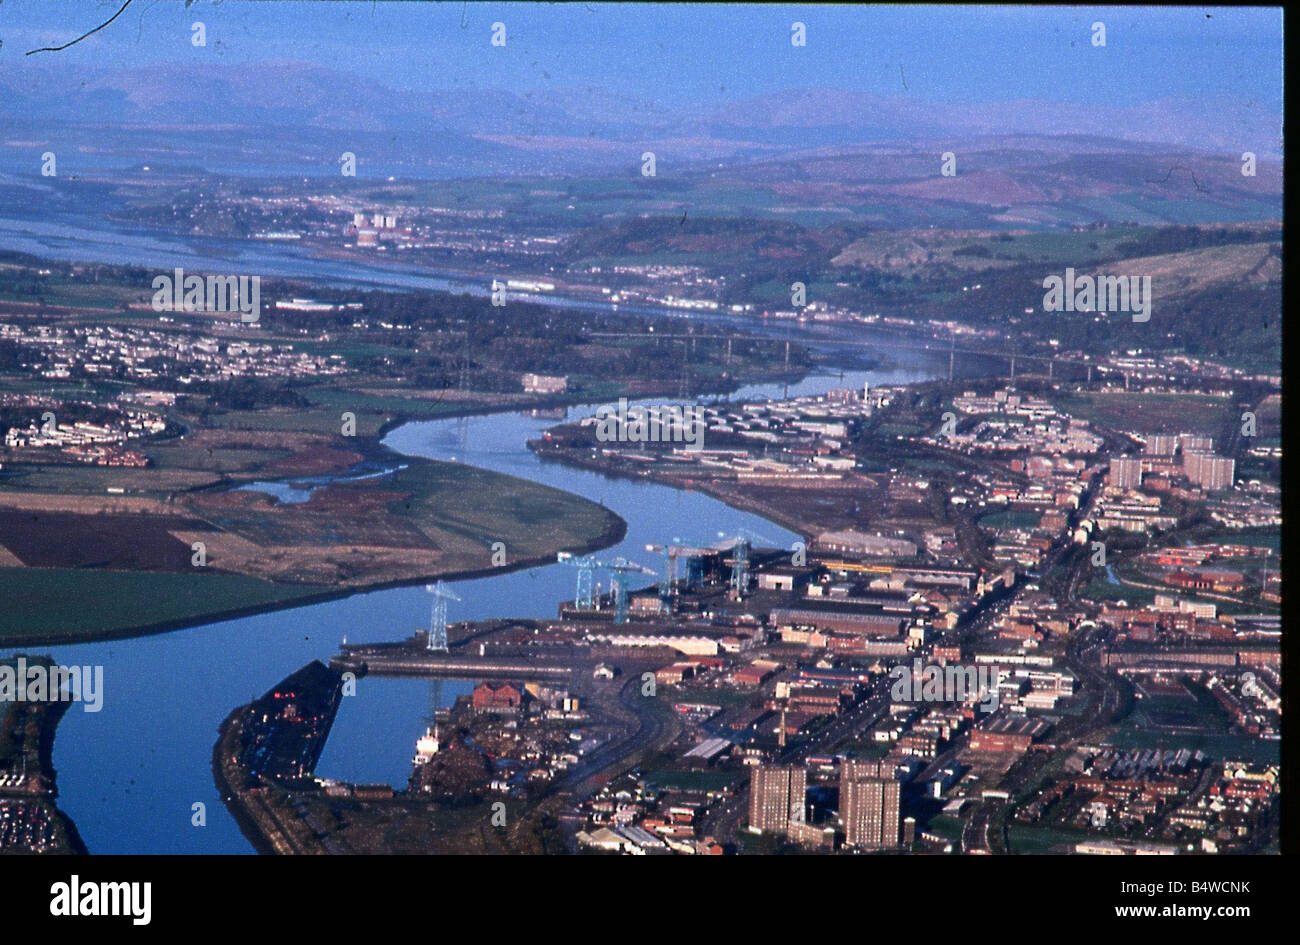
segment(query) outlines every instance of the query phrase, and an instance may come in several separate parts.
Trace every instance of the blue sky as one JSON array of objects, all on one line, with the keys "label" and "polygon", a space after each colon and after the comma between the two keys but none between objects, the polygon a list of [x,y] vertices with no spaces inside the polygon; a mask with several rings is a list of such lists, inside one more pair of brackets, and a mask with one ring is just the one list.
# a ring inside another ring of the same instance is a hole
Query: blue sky
[{"label": "blue sky", "polygon": [[[31,47],[64,43],[112,15],[122,0],[5,0],[0,6],[0,75],[19,69],[132,67],[160,62],[234,64],[271,59],[302,59],[369,75],[390,86],[414,90],[468,86],[514,89],[600,87],[669,105],[746,97],[790,88],[837,87],[890,96],[910,93],[926,101],[954,103],[1028,98],[1127,105],[1168,97],[1239,96],[1280,112],[1282,99],[1281,10],[1264,8],[988,7],[900,7],[601,4],[209,2],[135,1],[111,26],[66,51],[23,56]],[[204,22],[209,44],[200,50],[190,44],[190,23]],[[791,22],[807,24],[808,45],[797,49],[790,44]],[[493,22],[506,23],[507,47],[495,48],[489,42]],[[1091,46],[1091,23],[1106,23],[1107,46]]]}]

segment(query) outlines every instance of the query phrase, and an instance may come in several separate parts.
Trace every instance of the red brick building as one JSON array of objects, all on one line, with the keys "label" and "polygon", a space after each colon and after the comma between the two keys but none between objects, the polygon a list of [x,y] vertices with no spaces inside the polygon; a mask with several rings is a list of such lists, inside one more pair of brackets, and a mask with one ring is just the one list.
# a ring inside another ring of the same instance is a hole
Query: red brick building
[{"label": "red brick building", "polygon": [[521,707],[523,698],[522,690],[510,683],[501,683],[497,684],[484,682],[474,688],[472,695],[472,704],[475,709],[517,709]]}]

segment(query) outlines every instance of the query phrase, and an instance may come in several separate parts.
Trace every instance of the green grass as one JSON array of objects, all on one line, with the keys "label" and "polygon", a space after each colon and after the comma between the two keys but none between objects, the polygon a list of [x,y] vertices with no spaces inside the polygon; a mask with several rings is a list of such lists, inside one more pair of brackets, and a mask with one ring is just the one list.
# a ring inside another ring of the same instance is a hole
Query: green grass
[{"label": "green grass", "polygon": [[875,760],[883,759],[895,745],[891,742],[879,742],[872,740],[868,740],[864,738],[854,742],[848,753],[856,759]]},{"label": "green grass", "polygon": [[413,516],[419,526],[450,532],[486,546],[498,540],[506,544],[508,561],[523,557],[533,557],[584,544],[601,535],[612,523],[612,513],[597,504],[560,490],[466,465],[430,462],[414,463],[384,481],[386,489],[395,487],[411,493],[409,500],[389,506],[395,514]]},{"label": "green grass", "polygon": [[458,409],[463,409],[464,405],[458,402],[414,397],[378,396],[345,389],[319,389],[310,391],[307,395],[315,407],[327,406],[337,408],[337,412],[350,411],[357,414],[360,428],[360,417],[366,414],[395,414],[420,418],[434,418],[448,414]]},{"label": "green grass", "polygon": [[1259,740],[1249,736],[1201,733],[1170,733],[1165,731],[1125,726],[1111,730],[1102,741],[1106,744],[1122,749],[1158,749],[1167,750],[1175,748],[1199,749],[1214,759],[1278,763],[1280,753],[1279,743]]},{"label": "green grass", "polygon": [[[1098,570],[1096,576],[1082,588],[1080,595],[1088,599],[1101,602],[1126,601],[1133,606],[1143,606],[1153,603],[1156,592],[1148,589],[1124,584],[1111,584],[1103,570]],[[1116,573],[1116,577],[1122,580],[1124,575]]]},{"label": "green grass", "polygon": [[0,472],[0,486],[9,489],[54,493],[65,495],[84,494],[103,496],[109,487],[122,488],[129,494],[160,494],[192,488],[216,481],[219,477],[213,470],[202,470],[200,462],[196,457],[187,469],[180,465],[169,468],[141,469],[91,466],[84,464],[63,466],[15,464]]},{"label": "green grass", "polygon": [[199,575],[109,571],[87,571],[23,568],[4,568],[0,570],[0,597],[5,603],[0,618],[0,640],[48,634],[75,636],[196,619],[208,614],[287,601],[329,590],[313,586],[280,586],[249,577],[213,573]]},{"label": "green grass", "polygon": [[1058,399],[1058,407],[1074,417],[1107,427],[1146,434],[1186,432],[1217,437],[1233,412],[1233,405],[1228,398],[1180,394],[1154,394],[1124,393],[1081,395]]},{"label": "green grass", "polygon": [[1008,510],[989,513],[982,516],[978,519],[978,524],[983,528],[995,530],[1013,528],[1031,529],[1037,526],[1040,516],[1037,512],[1019,510]]},{"label": "green grass", "polygon": [[[210,615],[286,603],[339,589],[320,585],[279,585],[253,577],[216,573],[193,574],[64,569],[2,568],[0,574],[0,641],[57,635],[59,639],[125,633],[133,629],[198,621]],[[409,493],[411,498],[388,509],[394,516],[409,518],[450,553],[443,571],[489,567],[491,542],[504,542],[508,562],[552,556],[557,550],[583,548],[607,535],[618,520],[608,510],[584,498],[524,480],[468,466],[427,461],[416,461],[390,478],[375,481],[375,488],[390,490],[395,486]]]},{"label": "green grass", "polygon": [[1089,839],[1089,835],[1063,831],[1046,827],[1036,827],[1012,823],[1007,826],[1008,845],[1012,854],[1046,854],[1052,852],[1052,848],[1064,844],[1073,844]]},{"label": "green grass", "polygon": [[713,791],[720,790],[736,783],[739,777],[731,772],[703,770],[680,771],[660,769],[649,772],[645,777],[646,785],[661,789],[672,789],[690,791]]},{"label": "green grass", "polygon": [[942,837],[956,845],[960,839],[964,825],[963,821],[957,818],[942,814],[938,814],[930,819],[924,830]]},{"label": "green grass", "polygon": [[340,436],[342,428],[341,413],[348,409],[356,415],[356,433],[358,437],[374,436],[383,425],[391,419],[391,415],[380,413],[368,413],[357,407],[330,409],[323,406],[317,406],[307,409],[283,407],[262,409],[253,411],[233,410],[213,414],[205,422],[208,427],[219,429],[249,431],[275,431],[291,433],[304,432]]}]

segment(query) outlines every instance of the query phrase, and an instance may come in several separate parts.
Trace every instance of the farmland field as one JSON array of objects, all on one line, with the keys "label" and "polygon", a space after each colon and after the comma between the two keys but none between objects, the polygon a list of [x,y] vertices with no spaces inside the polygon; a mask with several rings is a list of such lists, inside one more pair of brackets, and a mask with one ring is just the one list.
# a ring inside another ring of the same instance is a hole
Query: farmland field
[{"label": "farmland field", "polygon": [[[618,517],[586,499],[504,475],[461,465],[414,460],[391,474],[359,482],[332,483],[317,489],[306,502],[284,503],[248,490],[194,494],[169,513],[164,505],[140,498],[154,511],[123,513],[3,509],[0,517],[0,596],[4,601],[0,638],[17,641],[109,635],[188,623],[304,599],[492,567],[492,543],[504,542],[510,566],[547,558],[560,549],[586,550],[616,539],[623,526]],[[196,567],[191,550],[195,541],[202,541],[207,561]]]}]

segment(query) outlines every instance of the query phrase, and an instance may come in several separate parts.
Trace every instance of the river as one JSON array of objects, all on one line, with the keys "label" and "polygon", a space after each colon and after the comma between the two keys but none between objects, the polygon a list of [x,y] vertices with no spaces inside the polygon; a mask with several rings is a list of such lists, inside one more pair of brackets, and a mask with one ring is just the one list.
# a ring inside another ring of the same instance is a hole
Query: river
[{"label": "river", "polygon": [[[235,706],[249,701],[311,659],[329,660],[340,643],[401,639],[429,623],[431,598],[420,585],[358,594],[347,598],[128,640],[45,648],[61,664],[104,666],[103,709],[89,714],[75,704],[59,725],[53,757],[58,776],[59,806],[73,819],[91,853],[253,853],[217,795],[209,764],[218,726]],[[401,454],[461,462],[541,482],[603,503],[629,523],[625,540],[604,554],[623,556],[657,569],[661,562],[644,545],[672,540],[712,540],[743,528],[787,546],[796,536],[770,523],[701,494],[539,461],[524,444],[557,421],[513,412],[459,419],[407,423],[391,431],[384,442]],[[21,213],[11,210],[0,218],[0,246],[47,257],[85,261],[282,275],[325,282],[434,290],[483,291],[481,286],[407,270],[312,258],[291,248],[212,239],[188,239],[112,225],[86,215]],[[325,777],[405,786],[414,746],[430,710],[431,684],[427,680],[367,678],[343,704],[316,772]],[[856,326],[752,325],[744,326],[833,350],[837,339],[877,342],[887,367],[810,377],[787,388],[793,394],[929,379],[947,370],[946,353],[890,347],[891,338]],[[454,584],[463,601],[450,603],[452,621],[508,617],[553,617],[559,602],[574,596],[574,569],[557,564]],[[782,397],[784,384],[746,387],[732,398]],[[444,705],[469,689],[471,681],[446,680],[437,688]],[[605,303],[546,299],[568,307],[610,310]],[[206,825],[191,825],[195,803],[205,804]],[[692,321],[727,322],[728,318],[692,316]],[[569,410],[572,417],[595,409],[590,405]],[[672,318],[661,310],[635,312]]]},{"label": "river", "polygon": [[[247,702],[311,659],[329,660],[341,643],[399,639],[428,624],[432,597],[419,586],[357,594],[348,598],[140,638],[52,648],[51,653],[60,664],[104,665],[103,709],[91,714],[74,705],[60,724],[54,752],[61,806],[75,822],[91,853],[252,853],[215,791],[209,762],[218,724],[236,705]],[[603,503],[629,523],[626,538],[609,551],[657,569],[661,561],[644,546],[673,539],[708,540],[745,528],[787,547],[797,537],[777,526],[704,495],[649,482],[618,479],[537,459],[524,444],[557,420],[505,413],[407,424],[390,431],[385,444],[404,454],[466,463],[544,483]],[[427,680],[367,677],[359,682],[357,696],[345,699],[316,772],[322,776],[405,786],[415,742],[427,718],[431,684]],[[449,604],[452,621],[510,616],[552,618],[560,601],[574,596],[575,571],[559,564],[456,583],[453,588],[463,601]],[[810,377],[790,387],[790,394],[924,379],[933,373],[918,363],[909,368]],[[735,397],[781,396],[781,384],[747,387]],[[468,689],[467,681],[445,681],[441,688],[444,705]],[[193,803],[206,805],[206,827],[191,826]],[[592,410],[573,407],[572,416]]]},{"label": "river", "polygon": [[[177,266],[190,271],[293,279],[331,286],[448,292],[485,297],[491,293],[491,278],[435,271],[401,261],[400,256],[340,259],[321,257],[308,247],[262,241],[178,235],[110,221],[83,211],[31,210],[23,214],[18,207],[7,207],[0,215],[0,248],[48,259],[146,267],[170,275]],[[553,293],[531,294],[511,291],[507,298],[573,310],[609,312],[668,321],[673,325],[704,324],[802,343],[826,353],[841,343],[880,345],[876,353],[887,353],[902,341],[897,330],[876,325],[755,319],[750,316],[671,309],[663,306],[624,304],[616,306],[594,298],[575,298]],[[1000,365],[995,357],[963,355],[969,363],[962,373],[974,374],[976,365],[987,367]],[[893,366],[907,366],[918,362],[910,354]],[[152,295],[152,283],[141,286],[141,295]],[[943,341],[935,341],[935,351],[946,351]],[[914,348],[919,339],[911,336],[906,339]]]}]

